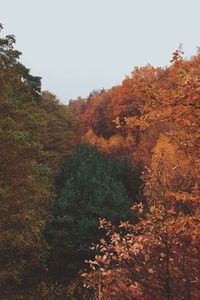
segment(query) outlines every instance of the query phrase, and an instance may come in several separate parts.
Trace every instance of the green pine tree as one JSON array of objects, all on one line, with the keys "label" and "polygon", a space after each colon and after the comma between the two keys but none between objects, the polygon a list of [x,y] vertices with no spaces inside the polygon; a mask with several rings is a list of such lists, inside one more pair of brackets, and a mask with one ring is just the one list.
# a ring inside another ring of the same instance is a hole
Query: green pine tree
[{"label": "green pine tree", "polygon": [[89,258],[90,254],[89,247],[99,239],[102,233],[98,229],[99,218],[105,218],[116,224],[120,221],[131,219],[130,208],[133,201],[130,196],[131,194],[131,188],[127,179],[127,185],[125,179],[133,173],[132,166],[127,160],[119,161],[115,159],[111,159],[100,153],[93,147],[85,145],[80,145],[68,158],[64,164],[58,178],[55,192],[56,196],[53,212],[53,219],[47,230],[47,238],[52,248],[51,255],[51,267],[60,274],[67,271],[71,272],[76,271],[82,267],[85,259]]}]

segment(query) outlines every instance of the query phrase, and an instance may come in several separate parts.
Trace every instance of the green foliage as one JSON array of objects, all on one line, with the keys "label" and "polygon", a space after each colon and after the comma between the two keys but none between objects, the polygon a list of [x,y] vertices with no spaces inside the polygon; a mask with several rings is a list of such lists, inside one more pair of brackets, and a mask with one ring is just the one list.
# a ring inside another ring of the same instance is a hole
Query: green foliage
[{"label": "green foliage", "polygon": [[54,178],[58,173],[60,168],[63,161],[66,157],[71,151],[77,143],[77,136],[79,127],[77,119],[67,106],[61,104],[55,96],[49,92],[44,92],[40,95],[42,99],[40,105],[40,109],[37,113],[37,119],[39,119],[37,130],[40,131],[40,141],[43,146],[43,154],[40,159],[44,163],[52,170]]},{"label": "green foliage", "polygon": [[126,161],[118,161],[115,159],[110,159],[98,152],[95,148],[85,145],[80,145],[68,158],[63,166],[57,181],[55,193],[56,197],[53,209],[53,219],[47,230],[47,238],[52,248],[51,255],[51,265],[54,271],[62,272],[78,270],[82,266],[85,259],[88,258],[90,253],[89,248],[92,242],[96,242],[102,234],[98,228],[99,217],[103,217],[115,223],[119,223],[120,220],[126,220],[130,219],[130,207],[132,200],[128,195],[128,191],[124,180],[128,174],[132,173],[132,166]]},{"label": "green foliage", "polygon": [[40,95],[41,85],[39,77],[32,76],[27,68],[19,62],[20,52],[14,49],[15,39],[13,35],[0,38],[0,164],[1,168],[0,177],[0,198],[1,202],[0,211],[0,289],[11,287],[16,284],[21,285],[31,281],[36,274],[39,280],[38,272],[44,270],[44,265],[48,252],[48,248],[43,235],[44,228],[50,217],[50,209],[52,202],[52,196],[51,189],[53,181],[53,176],[58,168],[60,163],[73,146],[77,123],[72,114],[49,93]]}]

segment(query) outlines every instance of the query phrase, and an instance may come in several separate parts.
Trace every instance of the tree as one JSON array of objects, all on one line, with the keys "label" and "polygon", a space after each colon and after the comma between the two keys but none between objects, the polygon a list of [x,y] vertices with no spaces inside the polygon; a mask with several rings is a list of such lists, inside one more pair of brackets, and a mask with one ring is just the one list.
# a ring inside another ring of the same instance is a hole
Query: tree
[{"label": "tree", "polygon": [[129,208],[133,200],[130,197],[134,183],[129,184],[129,180],[133,172],[131,165],[124,161],[118,161],[115,159],[108,159],[105,155],[101,154],[91,146],[82,145],[70,155],[64,164],[58,178],[55,192],[56,196],[53,211],[53,220],[49,225],[47,231],[48,240],[52,248],[51,255],[51,259],[54,265],[53,270],[57,269],[58,272],[62,272],[77,270],[83,266],[84,260],[90,256],[90,252],[89,248],[92,242],[96,242],[101,234],[98,230],[98,219],[103,216],[115,223],[121,220],[127,220],[131,217]]},{"label": "tree", "polygon": [[39,281],[38,271],[41,275],[45,268],[45,264],[48,254],[48,247],[43,234],[44,229],[50,217],[50,208],[53,200],[51,188],[61,160],[70,152],[74,145],[74,140],[77,130],[77,123],[74,116],[64,106],[59,104],[55,97],[48,93],[40,94],[40,78],[31,75],[29,70],[19,62],[20,52],[14,49],[15,37],[10,35],[0,39],[0,154],[0,164],[1,168],[0,179],[0,196],[1,200],[0,215],[1,222],[0,231],[0,288],[2,292],[17,286],[29,285],[36,276]]},{"label": "tree", "polygon": [[199,237],[200,224],[199,219],[199,194],[194,192],[193,201],[193,213],[190,215],[183,215],[179,211],[172,209],[168,210],[163,206],[155,207],[151,207],[150,211],[144,218],[142,203],[137,206],[140,217],[140,221],[135,226],[128,223],[121,223],[120,228],[115,228],[111,223],[104,220],[100,220],[100,228],[105,228],[107,233],[106,238],[101,240],[97,245],[95,249],[99,254],[95,256],[95,260],[89,260],[89,264],[91,268],[90,272],[82,274],[85,287],[92,289],[99,299],[164,299],[168,300],[175,299],[198,299],[200,295],[199,287],[200,279],[199,262],[200,264],[199,251],[200,242]]},{"label": "tree", "polygon": [[[153,68],[141,69],[136,69],[133,79],[139,97],[143,98],[140,108],[140,114],[125,118],[122,125],[120,118],[116,118],[116,125],[120,128],[125,124],[125,128],[135,128],[140,130],[140,137],[139,146],[145,146],[144,141],[147,141],[150,154],[148,160],[148,168],[144,169],[143,175],[144,189],[144,195],[147,201],[147,213],[140,204],[136,207],[139,213],[139,222],[135,225],[127,223],[123,223],[117,228],[105,220],[101,220],[99,228],[105,228],[107,232],[106,238],[100,240],[95,249],[99,253],[94,260],[89,260],[91,271],[83,275],[85,284],[88,288],[92,288],[100,299],[191,299],[198,299],[200,295],[199,287],[200,281],[199,262],[200,264],[199,251],[200,242],[199,235],[200,224],[199,205],[200,198],[199,185],[199,60],[199,55],[190,61],[184,61],[181,56],[181,51],[177,50],[173,56],[173,63],[168,70],[164,70],[158,73]],[[153,142],[148,140],[153,133]],[[147,137],[144,140],[144,132]]]},{"label": "tree", "polygon": [[61,166],[66,157],[67,157],[76,145],[78,143],[79,125],[77,118],[68,106],[60,103],[56,96],[49,92],[47,91],[41,93],[41,102],[39,108],[37,112],[38,124],[40,124],[40,128],[37,129],[40,131],[40,141],[43,146],[43,154],[40,158],[40,161],[44,164],[48,166],[51,171],[54,179],[57,176]]},{"label": "tree", "polygon": [[0,163],[1,167],[0,184],[1,187],[0,192],[1,201],[0,216],[1,220],[0,235],[0,255],[1,259],[0,268],[0,282],[1,287],[9,282],[11,288],[13,283],[21,283],[24,278],[28,279],[30,273],[40,269],[46,254],[47,247],[45,241],[42,236],[42,231],[49,214],[48,212],[51,202],[51,196],[49,192],[49,169],[38,161],[42,150],[37,129],[36,110],[40,97],[39,93],[40,89],[40,79],[31,75],[28,69],[19,62],[20,52],[14,50],[14,46],[15,40],[14,36],[7,36],[0,39],[0,116],[0,137],[1,141],[0,152]]}]

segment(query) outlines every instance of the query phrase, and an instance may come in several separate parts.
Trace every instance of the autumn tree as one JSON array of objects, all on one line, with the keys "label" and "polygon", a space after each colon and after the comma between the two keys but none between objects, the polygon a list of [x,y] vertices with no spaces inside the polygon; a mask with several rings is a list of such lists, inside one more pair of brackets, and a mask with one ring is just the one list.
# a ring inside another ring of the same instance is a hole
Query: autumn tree
[{"label": "autumn tree", "polygon": [[[199,299],[199,280],[200,276],[199,269],[199,238],[198,233],[200,224],[199,221],[199,210],[194,210],[192,215],[183,216],[173,209],[168,211],[163,207],[152,207],[149,214],[145,217],[141,217],[139,223],[135,225],[131,225],[128,223],[121,223],[121,234],[108,222],[102,220],[99,226],[107,229],[107,238],[103,240],[96,246],[99,252],[94,261],[90,260],[89,262],[92,271],[87,274],[83,274],[84,281],[87,288],[92,288],[104,299]],[[142,204],[137,207],[142,215]]]},{"label": "autumn tree", "polygon": [[[147,201],[147,206],[144,211],[142,203],[137,208],[140,216],[138,224],[120,223],[121,233],[109,222],[102,220],[99,226],[107,229],[107,238],[101,239],[96,248],[99,253],[94,260],[89,261],[92,271],[83,275],[86,287],[95,290],[97,297],[104,299],[198,299],[200,295],[199,286],[200,281],[199,264],[199,200],[199,119],[199,77],[199,55],[186,62],[182,57],[182,51],[178,50],[173,54],[172,65],[166,70],[161,70],[148,67],[135,70],[132,83],[141,100],[139,108],[140,114],[126,117],[124,119],[116,118],[115,122],[118,128],[123,127],[141,131],[138,147],[144,146],[144,141],[147,140],[149,156],[147,162],[148,168],[144,169],[143,179],[144,185],[144,195]],[[148,140],[153,135],[153,142]],[[145,133],[147,138],[143,138]]]}]

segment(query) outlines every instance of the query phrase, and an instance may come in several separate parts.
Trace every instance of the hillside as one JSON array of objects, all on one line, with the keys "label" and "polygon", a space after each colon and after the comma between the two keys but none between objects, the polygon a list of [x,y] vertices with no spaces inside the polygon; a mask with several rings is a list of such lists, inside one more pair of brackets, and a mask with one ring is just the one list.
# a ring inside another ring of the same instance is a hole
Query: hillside
[{"label": "hillside", "polygon": [[199,147],[200,131],[200,52],[190,59],[185,59],[181,48],[174,52],[169,66],[165,68],[155,67],[149,65],[134,69],[130,76],[125,78],[121,84],[110,89],[91,92],[87,99],[71,100],[68,105],[63,105],[50,91],[42,91],[41,78],[32,75],[29,69],[20,62],[21,53],[15,49],[15,37],[11,35],[0,38],[0,200],[0,289],[1,299],[133,299],[200,299],[200,252],[200,206],[200,154]]}]

